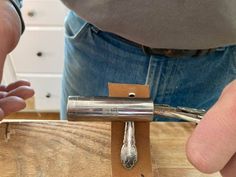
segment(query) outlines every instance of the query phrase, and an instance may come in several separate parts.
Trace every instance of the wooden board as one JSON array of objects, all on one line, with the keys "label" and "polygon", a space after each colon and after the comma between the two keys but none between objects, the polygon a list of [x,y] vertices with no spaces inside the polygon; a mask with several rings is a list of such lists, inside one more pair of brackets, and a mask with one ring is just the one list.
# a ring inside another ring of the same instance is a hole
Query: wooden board
[{"label": "wooden board", "polygon": [[[50,123],[42,123],[38,122],[30,123],[5,123],[0,125],[0,177],[89,177],[111,177],[110,146],[110,123],[64,122],[54,121]],[[151,123],[151,140],[152,160],[154,175],[156,177],[159,170],[159,177],[221,177],[217,174],[213,175],[202,174],[193,168],[187,160],[184,152],[186,140],[195,126],[189,123]]]},{"label": "wooden board", "polygon": [[32,119],[32,118],[36,120],[59,120],[59,112],[37,112],[33,111],[29,112],[24,111],[20,111],[20,112],[13,113],[6,117],[4,118],[7,119]]}]

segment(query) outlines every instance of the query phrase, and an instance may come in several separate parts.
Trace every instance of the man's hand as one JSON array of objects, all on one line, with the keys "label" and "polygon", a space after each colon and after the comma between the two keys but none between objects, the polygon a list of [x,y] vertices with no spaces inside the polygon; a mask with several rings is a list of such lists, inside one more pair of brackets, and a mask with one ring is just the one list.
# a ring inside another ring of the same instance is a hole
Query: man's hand
[{"label": "man's hand", "polygon": [[14,7],[9,0],[0,0],[0,83],[1,81],[3,72],[3,68],[4,64],[7,54],[11,52],[16,46],[20,38],[21,34],[21,21],[19,16],[17,12]]},{"label": "man's hand", "polygon": [[[7,54],[11,52],[16,46],[20,38],[21,34],[21,21],[18,14],[16,10],[9,0],[0,0],[0,82],[1,82],[3,71],[4,64]],[[1,121],[4,116],[6,116],[11,113],[16,112],[22,109],[26,106],[25,102],[25,98],[26,99],[30,97],[33,96],[34,92],[30,87],[30,83],[26,81],[18,81],[16,82],[11,84],[7,86],[0,86],[0,119]]]},{"label": "man's hand", "polygon": [[2,54],[7,54],[13,50],[16,46],[20,38],[21,34],[21,21],[19,16],[16,10],[9,0],[1,0],[0,3],[0,38],[1,36],[0,47],[1,45],[0,52]]},{"label": "man's hand", "polygon": [[221,96],[217,102],[207,113],[197,127],[190,138],[187,144],[187,150],[186,150],[189,161],[198,169],[203,172],[207,173],[211,173],[215,172],[220,171],[223,177],[236,177],[236,154],[235,156],[236,148],[236,81],[232,81],[223,91]]},{"label": "man's hand", "polygon": [[33,90],[30,86],[30,83],[26,81],[21,80],[16,82],[15,82],[6,86],[1,85],[0,88],[0,120],[5,116],[9,115],[11,113],[16,112],[20,110],[25,108],[26,105],[25,100],[33,96],[34,95],[34,91]]}]

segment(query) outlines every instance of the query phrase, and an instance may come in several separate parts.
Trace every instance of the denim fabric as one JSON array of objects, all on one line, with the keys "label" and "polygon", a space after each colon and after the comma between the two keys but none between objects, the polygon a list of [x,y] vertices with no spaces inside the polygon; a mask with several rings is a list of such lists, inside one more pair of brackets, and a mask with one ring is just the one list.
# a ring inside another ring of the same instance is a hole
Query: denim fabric
[{"label": "denim fabric", "polygon": [[[209,109],[217,100],[224,86],[236,78],[236,46],[231,46],[219,48],[207,55],[195,57],[189,57],[173,58],[157,55],[147,55],[139,48],[125,41],[119,37],[113,34],[101,31],[92,25],[86,22],[71,12],[66,19],[65,52],[65,60],[62,87],[61,112],[61,118],[66,120],[66,104],[68,95],[99,96],[108,96],[108,91],[107,86],[108,82],[121,83],[144,84],[149,84],[151,89],[151,97],[155,103],[162,104],[169,104],[172,106],[180,106]],[[175,119],[155,118],[155,120],[166,121],[179,121]]]}]

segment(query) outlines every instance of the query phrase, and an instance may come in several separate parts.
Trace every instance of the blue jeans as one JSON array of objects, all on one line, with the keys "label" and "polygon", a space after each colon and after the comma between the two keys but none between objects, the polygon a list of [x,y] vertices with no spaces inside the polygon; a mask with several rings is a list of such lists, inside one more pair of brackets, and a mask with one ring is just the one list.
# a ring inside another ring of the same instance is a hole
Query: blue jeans
[{"label": "blue jeans", "polygon": [[[67,97],[71,95],[96,96],[108,96],[108,82],[119,83],[144,84],[149,84],[151,89],[151,97],[155,103],[164,104],[168,104],[172,106],[179,106],[209,109],[217,100],[224,87],[236,77],[236,46],[231,46],[219,48],[212,52],[206,55],[195,57],[188,57],[174,58],[158,55],[147,55],[139,48],[125,41],[116,35],[106,32],[101,31],[92,25],[84,21],[72,12],[66,18],[65,53],[65,60],[62,86],[61,113],[61,118],[66,120],[66,109]],[[157,118],[161,121],[178,121],[174,119]]]}]

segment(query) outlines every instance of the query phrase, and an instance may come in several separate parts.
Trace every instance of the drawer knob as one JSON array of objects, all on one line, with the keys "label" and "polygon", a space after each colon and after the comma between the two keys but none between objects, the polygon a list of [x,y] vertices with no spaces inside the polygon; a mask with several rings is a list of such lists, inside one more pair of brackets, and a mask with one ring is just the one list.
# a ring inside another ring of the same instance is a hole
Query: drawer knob
[{"label": "drawer knob", "polygon": [[36,13],[34,13],[36,12],[32,10],[30,11],[26,14],[30,17],[34,17]]},{"label": "drawer knob", "polygon": [[46,98],[51,98],[52,94],[51,96],[51,93],[47,93],[46,96]]},{"label": "drawer knob", "polygon": [[37,54],[36,54],[38,57],[42,57],[43,55],[43,53],[41,52],[37,52]]}]

